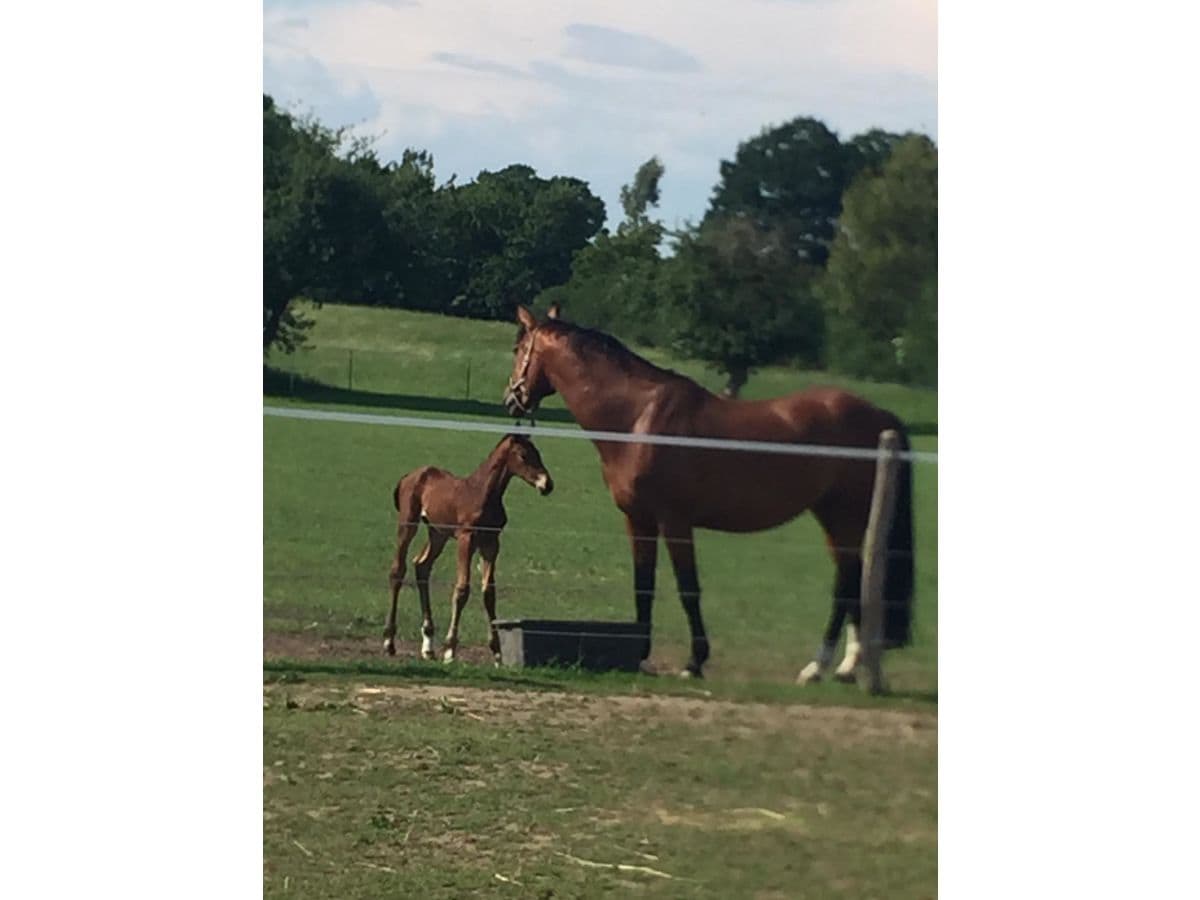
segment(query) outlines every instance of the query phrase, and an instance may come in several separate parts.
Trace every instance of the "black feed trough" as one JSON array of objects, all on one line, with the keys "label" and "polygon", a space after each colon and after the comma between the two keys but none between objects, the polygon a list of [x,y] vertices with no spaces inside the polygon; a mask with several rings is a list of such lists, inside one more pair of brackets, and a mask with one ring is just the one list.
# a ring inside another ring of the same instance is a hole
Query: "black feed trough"
[{"label": "black feed trough", "polygon": [[635,623],[533,619],[511,619],[495,621],[500,637],[501,665],[511,667],[557,666],[578,667],[592,671],[638,671],[645,639],[649,637],[649,626]]}]

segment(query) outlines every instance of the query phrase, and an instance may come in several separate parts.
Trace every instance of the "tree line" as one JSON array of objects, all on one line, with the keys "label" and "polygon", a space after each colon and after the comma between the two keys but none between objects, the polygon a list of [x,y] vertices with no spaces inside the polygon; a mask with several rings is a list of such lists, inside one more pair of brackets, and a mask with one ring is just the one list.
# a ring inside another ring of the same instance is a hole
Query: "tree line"
[{"label": "tree line", "polygon": [[644,162],[621,192],[623,218],[612,232],[604,228],[605,206],[582,179],[541,176],[524,164],[479,173],[469,184],[437,183],[430,154],[409,149],[398,162],[382,162],[369,140],[287,113],[264,95],[264,349],[289,351],[302,344],[308,323],[295,309],[294,298],[389,306],[489,319],[511,319],[517,304],[560,305],[569,320],[707,361],[727,376],[727,392],[735,396],[755,367],[777,362],[887,380],[934,385],[937,366],[937,150],[929,137],[872,130],[844,141],[814,117],[800,117],[741,142],[732,160],[723,161],[703,219],[669,231],[655,216],[664,167],[657,157]]}]

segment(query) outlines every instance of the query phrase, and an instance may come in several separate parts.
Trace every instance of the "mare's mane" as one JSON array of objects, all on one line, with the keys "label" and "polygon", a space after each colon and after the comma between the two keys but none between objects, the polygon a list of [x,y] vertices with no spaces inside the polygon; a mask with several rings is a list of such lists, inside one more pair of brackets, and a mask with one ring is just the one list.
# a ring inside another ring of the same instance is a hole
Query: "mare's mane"
[{"label": "mare's mane", "polygon": [[676,379],[695,385],[694,381],[672,370],[658,366],[631,350],[616,338],[604,332],[556,320],[544,323],[541,327],[565,337],[568,347],[575,353],[585,359],[591,356],[596,356],[615,365],[625,372],[635,374],[639,372],[649,373],[661,380]]}]

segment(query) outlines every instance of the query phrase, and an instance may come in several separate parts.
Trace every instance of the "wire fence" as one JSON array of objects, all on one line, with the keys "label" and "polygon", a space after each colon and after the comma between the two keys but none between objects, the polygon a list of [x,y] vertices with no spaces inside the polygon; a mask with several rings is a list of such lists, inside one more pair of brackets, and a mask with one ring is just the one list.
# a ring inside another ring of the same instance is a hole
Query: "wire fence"
[{"label": "wire fence", "polygon": [[[631,618],[634,589],[629,553],[631,541],[677,543],[716,542],[722,549],[722,569],[700,567],[709,637],[726,666],[750,677],[791,678],[816,644],[832,604],[832,554],[859,551],[858,547],[833,546],[818,538],[815,524],[802,541],[790,524],[750,535],[697,532],[704,537],[630,536],[606,493],[589,493],[587,502],[602,501],[613,527],[578,528],[510,522],[502,528],[476,527],[466,529],[503,536],[496,581],[500,615],[558,619]],[[389,493],[397,478],[356,469],[338,471],[318,464],[308,465],[299,453],[283,477],[354,481],[354,496],[344,502],[360,509],[364,495],[378,491],[378,505],[362,513],[345,508],[315,508],[268,501],[264,513],[264,613],[274,621],[286,620],[349,635],[372,636],[371,648],[383,625],[397,531],[402,523],[419,529],[406,553],[400,633],[417,639],[419,624],[414,557],[423,547],[428,528],[457,532],[458,523],[400,522]],[[880,455],[875,449],[588,431],[581,429],[265,406],[264,416],[307,421],[496,434],[520,433],[542,438],[658,444],[708,450],[839,457],[874,462]],[[677,588],[669,559],[659,556],[654,645],[685,653],[689,634],[675,599]],[[447,601],[456,585],[453,541],[449,543],[428,580],[436,621],[444,627],[449,618]],[[908,658],[912,685],[936,685],[936,660]],[[487,625],[477,612],[463,620],[463,644],[487,642]],[[921,565],[936,572],[936,541],[924,541],[916,552]],[[916,465],[937,468],[936,452],[910,451],[900,455]],[[778,592],[781,583],[793,594],[803,592],[809,602],[787,605],[763,592]],[[563,540],[585,545],[564,565],[557,561]],[[473,597],[480,593],[478,572],[470,572]],[[612,566],[612,575],[594,572],[593,558],[599,567]],[[801,570],[789,569],[783,560],[802,561]],[[605,638],[645,640],[641,635],[613,636]],[[905,551],[890,551],[889,557],[907,556]]]},{"label": "wire fence", "polygon": [[[525,425],[517,423],[503,424],[452,419],[428,418],[296,408],[265,406],[263,415],[304,420],[499,434],[519,434],[532,437],[575,439],[613,443],[646,444],[689,448],[850,459],[876,461],[882,456],[878,449],[799,443],[790,443],[648,433],[635,433]],[[894,454],[895,458],[905,461],[937,464],[937,453],[929,451],[901,451]]]}]

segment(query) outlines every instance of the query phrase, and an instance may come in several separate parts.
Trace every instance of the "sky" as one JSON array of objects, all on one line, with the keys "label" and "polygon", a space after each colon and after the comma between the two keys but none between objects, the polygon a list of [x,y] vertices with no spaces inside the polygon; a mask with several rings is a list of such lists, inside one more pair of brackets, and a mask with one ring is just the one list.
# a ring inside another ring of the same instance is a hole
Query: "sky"
[{"label": "sky", "polygon": [[289,110],[312,113],[327,126],[354,125],[359,133],[378,136],[376,148],[383,159],[398,159],[407,146],[431,151],[439,184],[455,174],[460,184],[513,163],[531,164],[541,176],[568,175],[584,179],[605,202],[610,228],[620,220],[619,192],[643,161],[656,154],[665,165],[658,216],[671,228],[702,217],[719,176],[719,162],[734,157],[738,143],[801,114],[819,118],[845,139],[873,127],[937,135],[937,7],[932,0],[520,0],[264,0],[264,90]]}]

